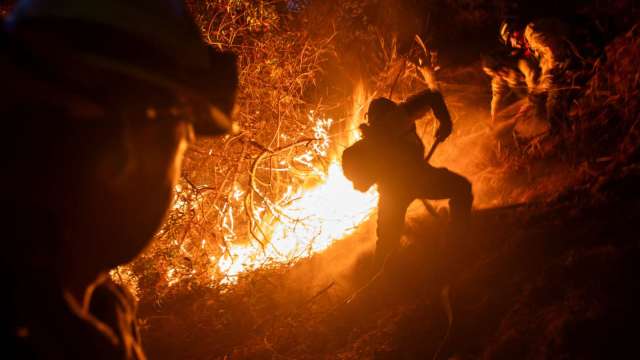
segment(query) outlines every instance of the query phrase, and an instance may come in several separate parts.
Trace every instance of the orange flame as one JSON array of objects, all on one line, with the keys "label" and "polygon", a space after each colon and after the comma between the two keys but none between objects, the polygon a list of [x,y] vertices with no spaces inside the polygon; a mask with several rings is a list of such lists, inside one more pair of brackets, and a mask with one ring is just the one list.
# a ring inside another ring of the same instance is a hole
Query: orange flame
[{"label": "orange flame", "polygon": [[[367,100],[361,83],[355,92],[352,116],[346,123],[346,131],[333,137],[329,136],[329,130],[333,123],[333,119],[317,118],[313,112],[309,113],[310,119],[315,121],[314,134],[321,140],[308,151],[294,160],[309,166],[321,181],[310,188],[305,188],[294,191],[291,187],[278,203],[287,205],[278,209],[281,215],[270,222],[263,216],[263,223],[270,223],[266,228],[268,242],[264,248],[253,242],[249,244],[230,244],[221,258],[211,260],[217,264],[214,273],[223,275],[222,283],[235,283],[238,275],[261,267],[266,264],[280,264],[291,263],[325,250],[335,242],[353,233],[358,226],[370,218],[376,207],[378,195],[375,187],[366,193],[356,191],[349,180],[345,178],[338,158],[343,148],[358,140],[360,135],[357,127],[363,118],[362,110]],[[329,166],[325,169],[314,165],[314,159],[328,159]],[[263,214],[265,209],[257,209],[258,215]],[[342,149],[338,148],[338,140],[342,140]]]}]

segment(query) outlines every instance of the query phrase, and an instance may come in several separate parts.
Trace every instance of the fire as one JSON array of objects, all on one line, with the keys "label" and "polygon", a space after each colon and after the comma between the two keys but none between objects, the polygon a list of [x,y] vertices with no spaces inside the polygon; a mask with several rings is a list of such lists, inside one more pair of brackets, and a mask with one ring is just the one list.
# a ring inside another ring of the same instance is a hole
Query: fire
[{"label": "fire", "polygon": [[[309,118],[315,121],[314,134],[319,140],[308,151],[293,160],[309,167],[318,179],[313,186],[295,191],[290,188],[278,203],[283,205],[271,204],[278,209],[278,216],[269,218],[263,208],[256,209],[257,215],[262,217],[261,227],[265,233],[264,247],[256,242],[245,244],[229,244],[221,257],[212,260],[217,264],[214,273],[223,275],[222,283],[234,283],[238,275],[261,267],[267,264],[288,264],[325,250],[335,242],[353,233],[358,226],[370,218],[376,207],[378,195],[375,187],[365,193],[354,190],[351,182],[344,176],[338,158],[341,152],[332,141],[342,140],[342,146],[350,145],[360,137],[356,128],[362,118],[362,109],[366,100],[362,86],[359,86],[355,94],[354,108],[351,120],[347,122],[347,129],[341,136],[331,137],[328,132],[333,124],[333,119],[316,118],[313,112],[309,112]],[[316,165],[318,159],[328,160],[329,165],[324,169]]]},{"label": "fire", "polygon": [[[220,244],[219,250],[207,255],[210,267],[206,269],[213,284],[236,284],[239,275],[270,265],[290,264],[323,251],[336,242],[351,234],[374,213],[379,195],[375,187],[364,193],[355,190],[352,184],[343,174],[340,159],[343,150],[361,137],[357,126],[364,120],[363,109],[367,101],[363,86],[359,85],[355,90],[352,114],[349,119],[336,123],[332,119],[319,116],[312,111],[307,114],[313,126],[312,130],[315,141],[309,143],[304,152],[292,157],[278,160],[279,171],[286,171],[292,167],[308,169],[306,178],[302,179],[305,185],[296,187],[291,186],[274,201],[263,194],[258,194],[263,204],[252,204],[251,210],[254,222],[260,229],[253,234],[260,239],[247,239],[237,218],[249,212],[246,207],[251,194],[261,190],[253,188],[244,188],[238,183],[234,185],[224,207],[214,209],[220,213],[222,221],[216,230],[224,240],[224,245]],[[194,251],[208,251],[207,240],[188,241],[173,239],[171,244],[179,246],[179,252],[189,259]],[[201,198],[187,199],[182,187],[177,185],[174,210],[186,211],[198,209]],[[196,270],[179,269],[174,264],[166,269],[165,280],[169,287],[196,274]],[[122,267],[111,274],[115,278],[128,269]],[[198,244],[199,249],[184,244]],[[290,136],[282,135],[283,140],[290,140]],[[135,284],[134,280],[125,280],[130,284]]]},{"label": "fire", "polygon": [[325,250],[333,243],[353,233],[357,227],[371,216],[376,206],[378,194],[375,189],[362,193],[354,190],[350,181],[346,179],[338,162],[332,162],[322,182],[313,188],[302,190],[292,197],[296,199],[285,208],[281,210],[282,214],[271,227],[270,240],[263,250],[260,245],[254,243],[244,246],[231,245],[226,254],[217,261],[218,270],[227,278],[222,282],[233,282],[239,274],[256,269],[266,264],[280,263],[284,265]]}]

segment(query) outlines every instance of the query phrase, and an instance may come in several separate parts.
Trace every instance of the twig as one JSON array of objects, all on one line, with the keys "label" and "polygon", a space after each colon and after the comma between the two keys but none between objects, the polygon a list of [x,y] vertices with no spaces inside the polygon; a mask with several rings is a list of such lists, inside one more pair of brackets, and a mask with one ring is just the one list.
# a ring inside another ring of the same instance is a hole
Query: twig
[{"label": "twig", "polygon": [[395,88],[400,77],[405,71],[406,67],[407,61],[405,58],[402,63],[401,67],[394,80],[392,84],[390,89],[388,98],[391,99]]}]

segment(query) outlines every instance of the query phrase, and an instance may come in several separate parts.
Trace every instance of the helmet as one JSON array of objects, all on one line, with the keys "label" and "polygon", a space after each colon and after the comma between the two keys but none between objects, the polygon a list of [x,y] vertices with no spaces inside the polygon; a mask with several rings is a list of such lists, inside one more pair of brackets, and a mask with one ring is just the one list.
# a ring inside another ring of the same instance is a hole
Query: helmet
[{"label": "helmet", "polygon": [[395,114],[399,109],[398,105],[394,102],[387,98],[382,97],[374,99],[370,102],[367,114],[369,124],[375,127],[384,126],[387,124],[387,119]]},{"label": "helmet", "polygon": [[168,90],[188,104],[189,111],[179,111],[183,115],[188,112],[197,132],[203,134],[217,134],[231,131],[234,127],[231,117],[238,83],[238,72],[235,57],[232,53],[223,53],[205,45],[197,27],[188,13],[182,0],[24,0],[19,2],[5,25],[7,33],[25,43],[40,59],[48,63],[67,64],[70,60],[96,68],[98,73],[109,73]]}]

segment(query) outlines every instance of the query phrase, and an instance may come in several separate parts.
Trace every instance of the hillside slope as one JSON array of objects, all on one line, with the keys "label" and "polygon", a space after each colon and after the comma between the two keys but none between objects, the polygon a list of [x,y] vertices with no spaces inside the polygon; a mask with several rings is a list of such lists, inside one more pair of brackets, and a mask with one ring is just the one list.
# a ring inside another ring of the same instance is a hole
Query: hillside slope
[{"label": "hillside slope", "polygon": [[382,275],[371,283],[369,266],[375,236],[372,222],[324,252],[291,266],[261,269],[241,277],[236,285],[216,288],[199,288],[180,283],[162,299],[143,298],[139,312],[145,327],[143,336],[150,359],[271,359],[276,358],[299,359],[449,359],[577,358],[582,359],[619,358],[639,353],[635,344],[640,286],[636,278],[640,271],[640,189],[639,70],[634,59],[640,56],[640,38],[637,27],[611,43],[573,107],[572,125],[559,135],[545,138],[533,146],[516,146],[493,160],[501,177],[492,187],[509,187],[508,196],[519,205],[475,210],[471,233],[455,237],[444,221],[424,214],[410,220],[406,234],[407,244],[391,259]]}]

